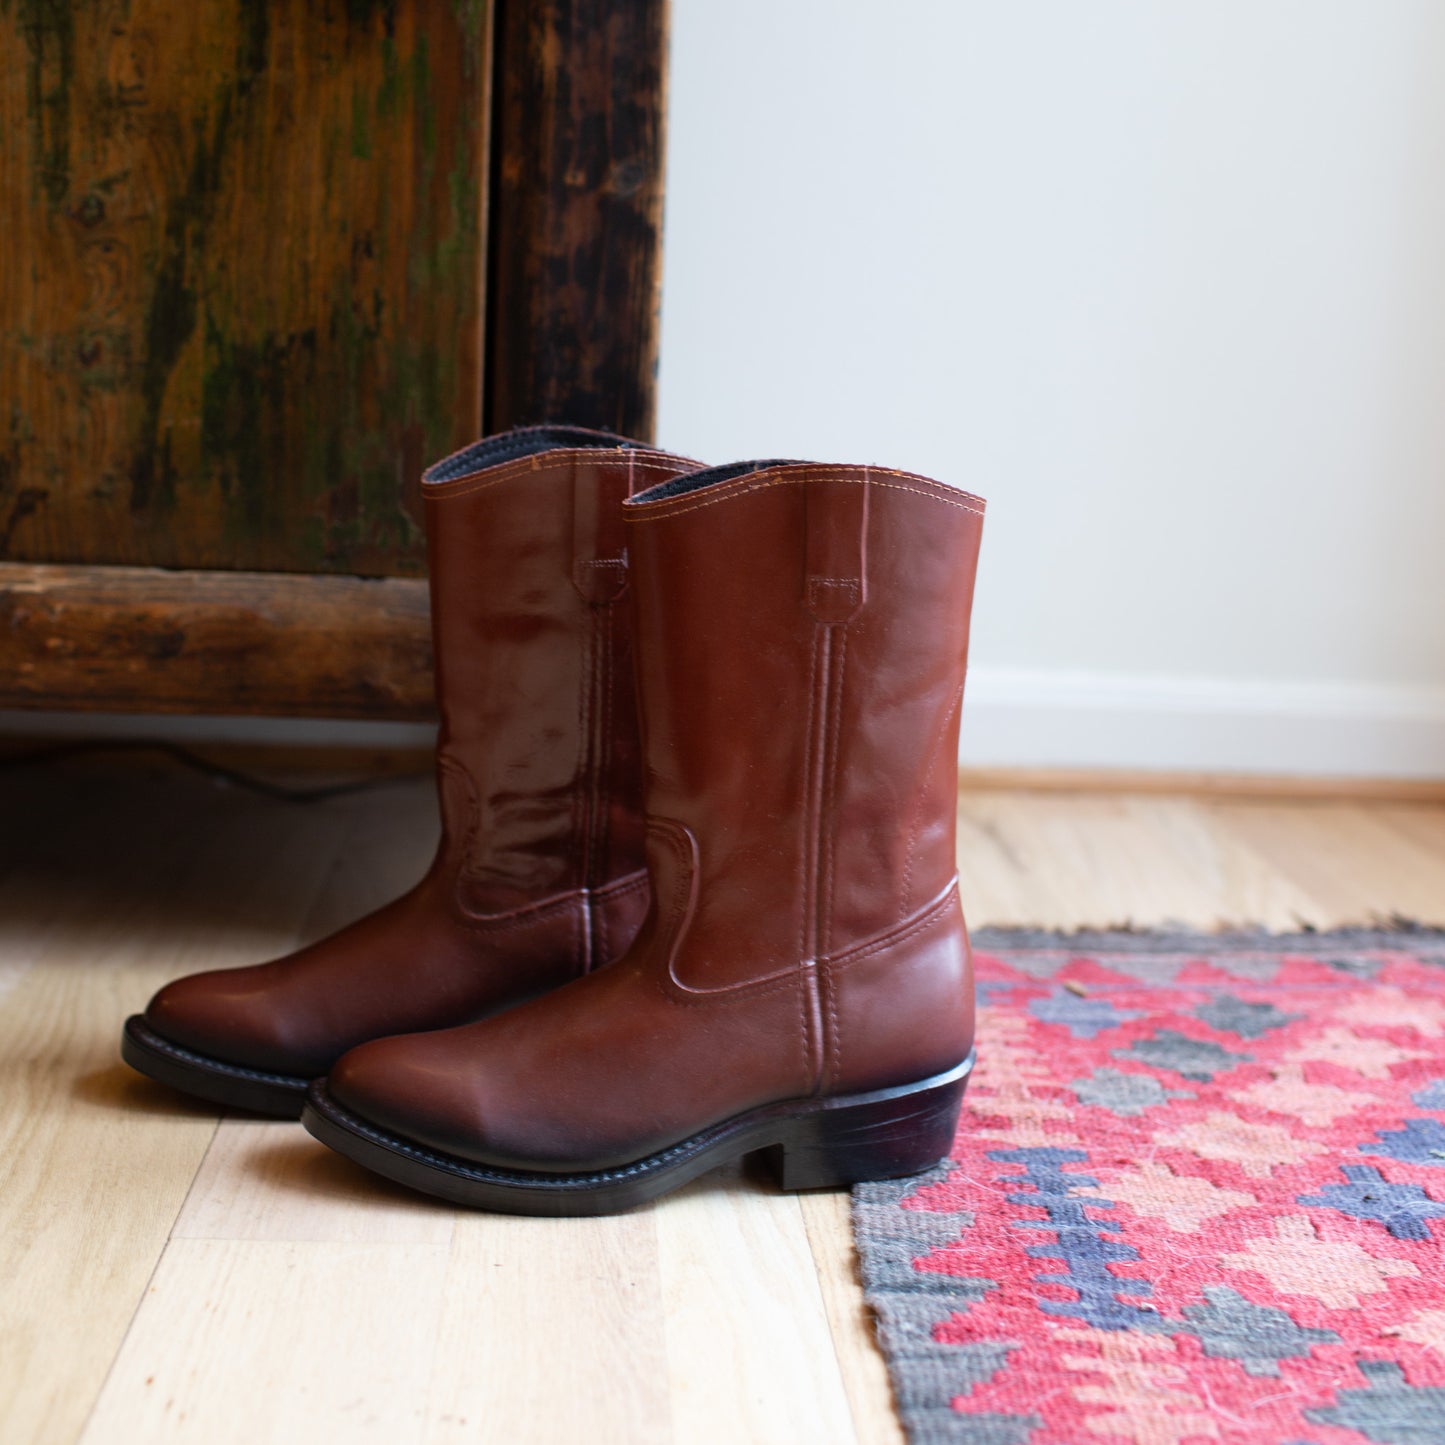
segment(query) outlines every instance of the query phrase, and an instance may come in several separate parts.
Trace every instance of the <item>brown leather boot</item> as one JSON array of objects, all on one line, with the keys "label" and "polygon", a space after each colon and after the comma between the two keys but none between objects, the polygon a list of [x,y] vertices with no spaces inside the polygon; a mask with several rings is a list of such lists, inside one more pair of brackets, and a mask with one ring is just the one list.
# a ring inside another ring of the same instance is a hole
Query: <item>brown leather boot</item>
[{"label": "brown leather boot", "polygon": [[973,1052],[972,975],[954,860],[957,737],[983,502],[923,477],[876,468],[752,462],[678,477],[639,494],[626,505],[634,594],[653,904],[637,941],[620,962],[491,1020],[435,1033],[376,1040],[348,1053],[311,1091],[303,1121],[316,1137],[381,1174],[460,1203],[536,1215],[602,1213],[648,1200],[717,1164],[761,1150],[788,1189],[902,1175],[932,1166],[949,1149]]},{"label": "brown leather boot", "polygon": [[169,984],[124,1029],[122,1056],[144,1074],[206,1099],[293,1118],[300,1114],[307,1085],[353,1046],[378,1036],[468,1022],[590,972],[625,952],[645,914],[648,898],[630,617],[622,504],[627,495],[698,465],[611,435],[567,426],[520,429],[479,442],[432,468],[424,479],[440,733],[436,766],[444,832],[430,872],[412,892],[327,939],[270,964],[191,975]]}]

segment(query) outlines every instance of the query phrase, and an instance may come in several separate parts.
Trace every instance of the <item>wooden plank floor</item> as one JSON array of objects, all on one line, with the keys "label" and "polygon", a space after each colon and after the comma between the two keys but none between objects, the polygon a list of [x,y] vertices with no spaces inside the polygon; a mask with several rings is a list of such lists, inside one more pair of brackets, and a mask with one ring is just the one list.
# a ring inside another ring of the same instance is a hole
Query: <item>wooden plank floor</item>
[{"label": "wooden plank floor", "polygon": [[[272,955],[325,932],[410,883],[427,860],[435,825],[426,785],[409,780],[324,804],[286,805],[189,778],[72,769],[0,772],[0,1417],[6,1442],[198,1441],[557,1442],[891,1442],[900,1439],[860,1301],[843,1194],[782,1198],[742,1169],[710,1177],[651,1209],[604,1221],[532,1221],[457,1213],[361,1174],[289,1124],[222,1118],[131,1075],[115,1055],[120,1021],[168,976]],[[1445,805],[1033,792],[981,792],[963,800],[960,849],[966,901],[973,924],[1262,923],[1277,928],[1359,922],[1398,913],[1445,921]]]}]

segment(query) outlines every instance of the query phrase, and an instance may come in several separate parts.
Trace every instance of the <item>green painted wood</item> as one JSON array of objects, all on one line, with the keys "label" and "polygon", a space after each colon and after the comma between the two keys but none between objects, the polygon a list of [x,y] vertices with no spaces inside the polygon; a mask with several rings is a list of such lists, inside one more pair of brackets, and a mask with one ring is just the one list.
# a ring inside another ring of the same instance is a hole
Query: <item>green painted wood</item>
[{"label": "green painted wood", "polygon": [[0,0],[0,479],[0,560],[415,575],[424,564],[417,487],[424,463],[475,436],[481,423],[489,18],[485,0],[415,5],[359,0]]}]

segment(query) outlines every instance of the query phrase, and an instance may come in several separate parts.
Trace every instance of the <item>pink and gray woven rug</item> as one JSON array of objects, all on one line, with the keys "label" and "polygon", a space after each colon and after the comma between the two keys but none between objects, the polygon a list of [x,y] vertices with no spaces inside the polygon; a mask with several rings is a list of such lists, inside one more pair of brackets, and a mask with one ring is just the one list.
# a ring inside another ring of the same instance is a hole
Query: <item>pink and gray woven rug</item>
[{"label": "pink and gray woven rug", "polygon": [[976,939],[982,1012],[979,1057],[951,1160],[924,1178],[857,1188],[853,1214],[866,1285],[910,1442],[976,1445],[1445,1445],[1445,933],[1411,930],[1270,936],[983,933]]}]

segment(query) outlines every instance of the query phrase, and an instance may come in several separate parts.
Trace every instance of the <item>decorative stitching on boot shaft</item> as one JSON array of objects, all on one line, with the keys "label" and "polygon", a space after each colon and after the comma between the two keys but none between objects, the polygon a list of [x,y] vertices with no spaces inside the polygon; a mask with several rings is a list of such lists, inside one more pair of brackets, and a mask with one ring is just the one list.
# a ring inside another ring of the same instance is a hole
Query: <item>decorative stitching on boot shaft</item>
[{"label": "decorative stitching on boot shaft", "polygon": [[[620,463],[623,458],[618,453],[607,450],[552,450],[512,462],[500,463],[473,474],[424,485],[423,495],[434,500],[448,500],[491,488],[527,475],[550,472],[570,472],[579,464]],[[682,458],[633,463],[634,474],[654,475],[660,479],[666,479],[702,465]],[[666,453],[648,453],[649,457],[668,458]]]},{"label": "decorative stitching on boot shaft", "polygon": [[[686,494],[671,505],[667,498],[651,504],[636,495],[624,504],[624,515],[628,521],[637,523],[681,515],[689,511],[717,504],[734,496],[777,486],[799,485],[818,480],[845,485],[867,485],[914,494],[983,517],[986,505],[981,498],[915,474],[880,468],[851,468],[867,472],[867,476],[848,476],[840,469],[810,467],[802,469],[791,469],[783,475],[765,471],[750,474],[712,488],[701,501],[693,494]],[[915,486],[879,480],[887,476],[902,478]]]}]

